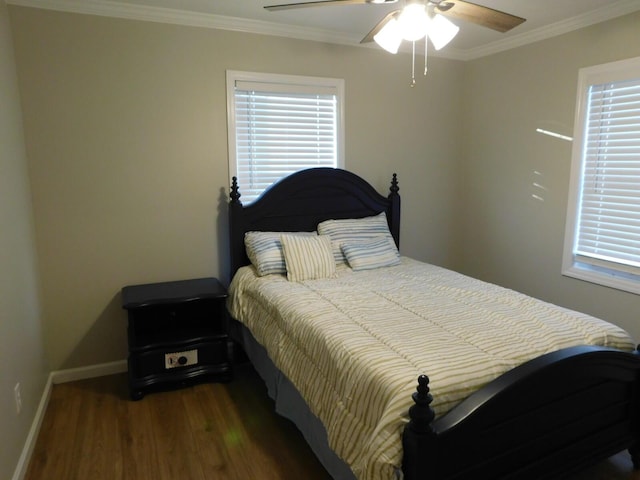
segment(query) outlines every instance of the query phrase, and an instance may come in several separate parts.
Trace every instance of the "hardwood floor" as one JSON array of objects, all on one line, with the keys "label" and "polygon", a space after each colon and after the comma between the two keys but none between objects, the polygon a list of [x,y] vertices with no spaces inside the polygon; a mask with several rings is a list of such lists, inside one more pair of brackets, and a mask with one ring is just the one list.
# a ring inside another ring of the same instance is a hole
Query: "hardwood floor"
[{"label": "hardwood floor", "polygon": [[311,452],[293,423],[273,413],[273,405],[255,372],[247,365],[238,368],[234,382],[226,384],[204,384],[185,389],[147,395],[141,401],[133,402],[128,399],[126,374],[55,385],[25,480],[200,480],[297,479],[326,480],[330,478]]},{"label": "hardwood floor", "polygon": [[[273,406],[260,379],[248,363],[237,367],[235,380],[227,384],[204,384],[185,389],[147,395],[143,400],[136,402],[129,401],[125,374],[55,385],[25,480],[212,480],[330,480],[329,476],[313,455],[299,432],[290,422],[274,413]],[[627,455],[622,453],[571,480],[640,480],[640,473],[633,471]]]}]

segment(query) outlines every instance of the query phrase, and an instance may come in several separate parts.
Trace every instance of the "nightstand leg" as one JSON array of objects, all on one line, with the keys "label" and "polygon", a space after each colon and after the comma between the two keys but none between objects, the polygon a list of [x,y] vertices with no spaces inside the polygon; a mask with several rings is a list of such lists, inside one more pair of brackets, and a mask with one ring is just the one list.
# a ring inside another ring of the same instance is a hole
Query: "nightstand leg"
[{"label": "nightstand leg", "polygon": [[131,400],[136,401],[140,400],[144,397],[144,393],[142,391],[138,390],[135,391],[133,390],[130,391],[130,396]]}]

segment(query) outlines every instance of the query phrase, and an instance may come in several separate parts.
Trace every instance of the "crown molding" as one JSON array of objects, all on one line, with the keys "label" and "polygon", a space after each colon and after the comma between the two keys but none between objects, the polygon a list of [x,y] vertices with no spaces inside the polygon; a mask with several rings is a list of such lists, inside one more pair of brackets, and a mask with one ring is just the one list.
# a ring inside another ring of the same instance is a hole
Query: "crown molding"
[{"label": "crown molding", "polygon": [[513,36],[506,39],[493,42],[483,46],[463,51],[463,56],[462,60],[471,60],[476,59],[525,45],[557,36],[640,10],[640,0],[621,0],[615,3],[572,18],[542,27],[522,34]]},{"label": "crown molding", "polygon": [[[138,5],[108,0],[4,0],[7,4],[58,11],[180,25],[283,37],[353,46],[373,47],[371,44],[364,45],[360,44],[360,37],[342,32],[233,17],[161,7]],[[435,52],[431,55],[462,61],[472,60],[511,49],[566,33],[636,11],[640,10],[640,0],[621,0],[613,4],[576,17],[491,43],[484,46],[470,49],[462,49],[448,48],[443,51]],[[407,53],[406,47],[400,50]]]},{"label": "crown molding", "polygon": [[189,26],[277,36],[324,42],[352,45],[357,44],[360,39],[348,34],[327,30],[318,29],[226,16],[161,7],[139,5],[107,0],[5,0],[7,4],[65,12],[156,22]]}]

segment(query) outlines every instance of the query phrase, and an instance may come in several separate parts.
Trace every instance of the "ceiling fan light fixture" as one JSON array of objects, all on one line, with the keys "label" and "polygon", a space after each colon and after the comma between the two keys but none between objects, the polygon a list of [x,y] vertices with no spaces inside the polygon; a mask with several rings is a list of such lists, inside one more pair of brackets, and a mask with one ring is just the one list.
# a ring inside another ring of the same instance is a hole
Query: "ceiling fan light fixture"
[{"label": "ceiling fan light fixture", "polygon": [[424,37],[427,33],[429,18],[426,11],[425,5],[418,3],[413,3],[406,6],[403,10],[398,19],[403,38],[408,41],[416,41]]},{"label": "ceiling fan light fixture", "polygon": [[432,18],[430,20],[429,25],[428,36],[436,50],[440,50],[445,46],[456,36],[460,29],[460,28],[442,15],[437,14]]},{"label": "ceiling fan light fixture", "polygon": [[399,23],[395,18],[391,18],[384,26],[373,38],[376,43],[382,48],[392,54],[396,54],[403,39],[402,31]]}]

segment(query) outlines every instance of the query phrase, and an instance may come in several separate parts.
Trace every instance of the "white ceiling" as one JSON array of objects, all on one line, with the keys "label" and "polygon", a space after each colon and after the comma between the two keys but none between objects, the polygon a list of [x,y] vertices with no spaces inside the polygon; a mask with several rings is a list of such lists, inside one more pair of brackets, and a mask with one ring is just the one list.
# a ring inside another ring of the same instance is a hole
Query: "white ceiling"
[{"label": "white ceiling", "polygon": [[[79,12],[212,27],[355,45],[378,23],[387,12],[397,9],[403,4],[377,5],[372,4],[327,6],[280,11],[266,11],[263,6],[304,0],[6,0],[8,3]],[[635,11],[640,11],[640,0],[474,0],[475,3],[526,18],[525,22],[507,33],[501,33],[463,21],[454,21],[462,28],[457,36],[439,55],[464,60],[479,57],[560,34]]]}]

